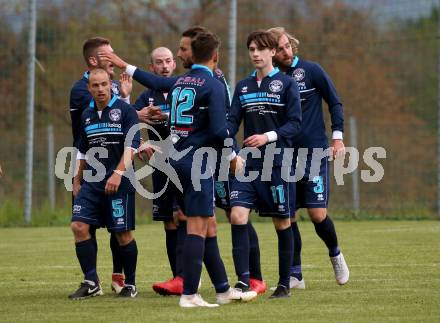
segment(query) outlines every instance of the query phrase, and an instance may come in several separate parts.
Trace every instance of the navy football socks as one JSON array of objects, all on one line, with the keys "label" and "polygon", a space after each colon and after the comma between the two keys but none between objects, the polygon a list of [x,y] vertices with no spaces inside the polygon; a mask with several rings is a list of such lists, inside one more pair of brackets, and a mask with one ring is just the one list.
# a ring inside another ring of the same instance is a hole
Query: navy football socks
[{"label": "navy football socks", "polygon": [[84,274],[84,279],[92,281],[98,284],[99,279],[98,278],[96,268],[97,256],[94,239],[89,239],[79,242],[75,243],[76,254],[80,264],[82,270]]},{"label": "navy football socks", "polygon": [[255,229],[250,221],[249,221],[247,225],[248,229],[249,241],[250,248],[249,259],[249,267],[250,277],[259,280],[263,280],[261,271],[260,256],[259,242],[257,234]]},{"label": "navy football socks", "polygon": [[89,233],[91,237],[91,239],[93,240],[95,247],[97,253],[98,251],[98,246],[96,238],[96,227],[91,225],[89,227]]},{"label": "navy football socks", "polygon": [[172,272],[174,278],[176,275],[176,259],[177,239],[177,230],[175,229],[165,229],[166,237],[166,246],[168,258]]},{"label": "navy football socks", "polygon": [[183,293],[185,295],[192,295],[197,293],[199,283],[201,275],[203,258],[204,254],[205,244],[205,239],[200,236],[192,234],[188,234],[186,237],[183,253],[183,266],[184,286]]},{"label": "navy football socks", "polygon": [[279,267],[279,280],[278,284],[289,288],[290,276],[290,269],[293,256],[293,236],[292,231],[290,227],[286,229],[282,230],[276,230],[278,238],[278,245]]},{"label": "navy football socks", "polygon": [[124,246],[120,246],[120,252],[121,258],[123,265],[125,277],[125,284],[130,285],[135,285],[135,280],[137,260],[138,251],[136,241],[133,239],[131,242]]},{"label": "navy football socks", "polygon": [[183,278],[183,253],[185,241],[187,233],[187,222],[185,221],[179,221],[179,224],[177,228],[177,232],[176,251],[176,276],[179,276]]},{"label": "navy football socks", "polygon": [[120,253],[120,247],[117,239],[115,233],[111,233],[110,240],[110,248],[112,253],[113,265],[113,273],[123,273],[123,265]]},{"label": "navy football socks", "polygon": [[224,264],[221,258],[219,249],[217,241],[217,237],[207,237],[205,240],[204,263],[211,280],[217,293],[222,293],[227,291],[230,287],[227,276]]},{"label": "navy football socks", "polygon": [[294,246],[294,251],[292,263],[291,268],[291,275],[299,280],[302,280],[301,255],[302,244],[301,235],[298,226],[296,222],[292,222],[291,225],[291,229],[293,234]]},{"label": "navy football socks", "polygon": [[250,248],[248,228],[248,224],[241,225],[237,225],[231,224],[232,242],[232,251],[234,262],[235,270],[238,280],[249,286],[249,279],[250,275],[249,270],[249,254]]},{"label": "navy football socks", "polygon": [[315,230],[319,237],[323,240],[327,247],[329,251],[329,256],[332,257],[339,255],[340,251],[338,245],[337,237],[335,229],[333,222],[329,216],[326,217],[322,222],[318,223],[314,223]]}]

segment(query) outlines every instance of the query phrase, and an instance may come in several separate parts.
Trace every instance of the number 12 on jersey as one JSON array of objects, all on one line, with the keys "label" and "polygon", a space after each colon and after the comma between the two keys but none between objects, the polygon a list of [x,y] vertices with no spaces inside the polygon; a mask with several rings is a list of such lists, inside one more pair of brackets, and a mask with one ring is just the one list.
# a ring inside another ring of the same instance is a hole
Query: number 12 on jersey
[{"label": "number 12 on jersey", "polygon": [[175,124],[190,125],[193,123],[193,115],[185,115],[184,113],[192,109],[193,108],[196,94],[195,89],[191,88],[184,88],[178,87],[173,90],[172,95],[171,114],[170,118],[171,124]]}]

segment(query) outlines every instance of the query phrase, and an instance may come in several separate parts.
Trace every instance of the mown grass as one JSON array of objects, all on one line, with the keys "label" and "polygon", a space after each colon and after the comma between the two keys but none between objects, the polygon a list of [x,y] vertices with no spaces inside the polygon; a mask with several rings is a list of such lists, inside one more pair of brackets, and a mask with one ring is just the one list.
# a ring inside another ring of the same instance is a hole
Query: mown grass
[{"label": "mown grass", "polygon": [[[108,234],[103,230],[98,232],[99,250],[98,268],[105,292],[105,296],[83,301],[69,301],[66,296],[76,288],[81,279],[81,273],[75,255],[71,232],[68,227],[14,228],[0,229],[0,287],[0,322],[141,322],[178,321],[193,322],[206,321],[243,322],[253,321],[268,322],[298,322],[311,321],[334,322],[429,322],[440,321],[440,238],[440,221],[336,221],[341,246],[351,270],[350,282],[342,288],[335,283],[330,263],[323,244],[317,237],[311,224],[304,221],[299,224],[303,235],[303,271],[307,286],[306,290],[293,292],[291,299],[279,300],[268,300],[269,293],[248,304],[233,304],[214,309],[183,310],[178,307],[178,298],[157,296],[150,288],[152,282],[169,278],[170,274],[166,256],[163,229],[160,223],[137,226],[136,234],[139,248],[139,260],[137,278],[139,294],[137,299],[123,300],[115,298],[110,291],[111,258],[108,246]],[[255,223],[261,246],[263,275],[268,284],[273,285],[277,280],[277,255],[276,236],[271,223]],[[221,252],[232,283],[235,279],[231,253],[230,230],[228,225],[223,223],[218,226]],[[207,300],[214,301],[215,295],[204,270],[201,293]]]}]

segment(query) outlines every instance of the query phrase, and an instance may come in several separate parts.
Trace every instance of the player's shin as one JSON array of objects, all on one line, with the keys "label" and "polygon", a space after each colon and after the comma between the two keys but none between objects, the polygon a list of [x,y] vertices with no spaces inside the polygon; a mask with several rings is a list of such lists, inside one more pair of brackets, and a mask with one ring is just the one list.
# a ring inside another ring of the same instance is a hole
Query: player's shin
[{"label": "player's shin", "polygon": [[204,253],[205,245],[205,239],[201,236],[193,234],[187,234],[183,252],[183,268],[184,282],[184,286],[183,295],[192,295],[197,293],[199,283],[202,269],[202,265]]},{"label": "player's shin", "polygon": [[229,285],[227,276],[224,264],[221,258],[216,236],[212,237],[207,237],[205,241],[205,245],[204,258],[203,260],[208,273],[216,291],[216,293],[224,293],[229,289]]},{"label": "player's shin", "polygon": [[250,276],[249,271],[249,237],[247,224],[232,224],[231,227],[232,240],[232,244],[233,250],[232,250],[234,262],[235,269],[239,282],[244,283],[245,287],[249,287],[249,280]]}]

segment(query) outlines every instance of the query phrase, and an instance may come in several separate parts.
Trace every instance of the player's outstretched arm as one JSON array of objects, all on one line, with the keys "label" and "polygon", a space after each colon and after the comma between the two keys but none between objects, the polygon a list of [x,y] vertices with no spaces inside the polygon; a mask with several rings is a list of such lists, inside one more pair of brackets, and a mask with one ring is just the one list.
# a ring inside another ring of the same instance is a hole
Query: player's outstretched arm
[{"label": "player's outstretched arm", "polygon": [[332,81],[328,75],[320,65],[316,64],[313,70],[313,76],[314,86],[321,95],[327,104],[331,118],[332,139],[331,150],[331,158],[343,157],[345,154],[345,147],[343,141],[344,122],[343,107],[338,95],[337,94],[336,89]]},{"label": "player's outstretched arm", "polygon": [[178,77],[165,77],[156,75],[152,73],[147,72],[140,69],[135,66],[129,64],[123,60],[117,55],[113,52],[98,52],[98,55],[101,60],[108,61],[124,71],[135,80],[144,86],[151,89],[159,91],[169,91],[176,81]]},{"label": "player's outstretched arm", "polygon": [[341,132],[336,134],[336,139],[342,139],[342,134],[344,130],[344,122],[343,107],[340,99],[338,95],[335,87],[332,81],[328,75],[320,65],[315,64],[313,70],[313,79],[314,85],[317,90],[321,95],[328,106],[329,111],[331,118],[331,128],[333,132]]}]

